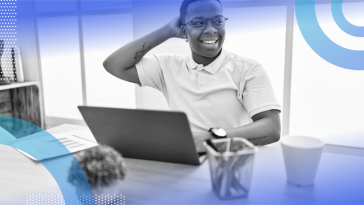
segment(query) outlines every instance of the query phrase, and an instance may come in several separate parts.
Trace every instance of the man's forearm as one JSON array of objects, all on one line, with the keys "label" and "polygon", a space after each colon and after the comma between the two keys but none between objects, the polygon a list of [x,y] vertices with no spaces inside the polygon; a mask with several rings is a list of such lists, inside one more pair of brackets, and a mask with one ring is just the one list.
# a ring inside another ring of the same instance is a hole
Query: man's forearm
[{"label": "man's forearm", "polygon": [[170,38],[174,37],[173,33],[167,25],[151,33],[150,33],[143,37],[133,41],[120,48],[110,55],[104,62],[104,66],[108,71],[112,73],[118,70],[125,70],[133,66],[142,59],[143,56],[150,50],[159,45]]},{"label": "man's forearm", "polygon": [[240,127],[229,129],[226,130],[228,138],[229,137],[242,137],[249,140],[251,142],[256,145],[264,145],[272,143],[278,141],[280,137],[280,123],[279,116],[280,115],[276,114],[278,116],[260,119],[250,124]]}]

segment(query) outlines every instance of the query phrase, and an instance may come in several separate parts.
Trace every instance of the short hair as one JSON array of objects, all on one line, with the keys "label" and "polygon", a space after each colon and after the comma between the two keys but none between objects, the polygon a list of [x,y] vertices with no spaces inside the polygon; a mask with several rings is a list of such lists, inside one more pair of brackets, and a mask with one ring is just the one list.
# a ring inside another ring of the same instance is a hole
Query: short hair
[{"label": "short hair", "polygon": [[[183,0],[183,1],[180,8],[180,15],[181,23],[184,24],[185,24],[185,18],[187,14],[187,9],[189,5],[189,4],[199,1],[208,1],[206,0]],[[214,0],[218,2],[219,2],[222,7],[221,1],[220,3],[220,0]]]}]

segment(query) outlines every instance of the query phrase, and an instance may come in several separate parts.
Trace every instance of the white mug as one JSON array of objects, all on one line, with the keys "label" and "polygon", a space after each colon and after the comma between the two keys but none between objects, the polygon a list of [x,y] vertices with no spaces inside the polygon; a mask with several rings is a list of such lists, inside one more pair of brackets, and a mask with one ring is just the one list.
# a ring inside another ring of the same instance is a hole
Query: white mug
[{"label": "white mug", "polygon": [[320,160],[324,144],[321,140],[311,137],[303,136],[287,136],[281,138],[281,142],[282,148],[285,164],[287,177],[287,181],[293,185],[302,186],[309,186],[313,185]]}]

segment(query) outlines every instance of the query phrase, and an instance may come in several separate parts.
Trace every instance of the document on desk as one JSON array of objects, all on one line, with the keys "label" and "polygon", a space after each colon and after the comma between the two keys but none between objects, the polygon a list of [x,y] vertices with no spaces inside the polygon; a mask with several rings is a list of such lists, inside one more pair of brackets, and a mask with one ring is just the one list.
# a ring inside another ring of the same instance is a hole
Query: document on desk
[{"label": "document on desk", "polygon": [[[19,148],[17,150],[26,156],[35,161],[39,161],[64,155],[77,152],[83,150],[93,147],[98,146],[98,144],[89,129],[87,127],[75,130],[51,135],[46,132],[42,132],[22,138],[14,142],[14,147]],[[28,150],[31,149],[32,155],[29,154],[21,150]]]}]

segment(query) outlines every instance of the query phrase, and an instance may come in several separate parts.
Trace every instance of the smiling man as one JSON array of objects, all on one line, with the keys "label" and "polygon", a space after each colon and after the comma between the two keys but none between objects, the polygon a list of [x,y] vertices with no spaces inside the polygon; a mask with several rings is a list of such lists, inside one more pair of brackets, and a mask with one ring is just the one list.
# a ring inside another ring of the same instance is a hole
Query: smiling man
[{"label": "smiling man", "polygon": [[[242,137],[257,145],[264,145],[278,141],[280,137],[280,107],[276,99],[268,77],[262,66],[256,61],[239,56],[222,48],[225,38],[225,24],[227,20],[223,13],[223,8],[220,0],[183,0],[180,10],[180,16],[174,19],[164,26],[141,38],[133,41],[115,51],[104,62],[104,67],[108,72],[121,79],[143,86],[150,86],[162,92],[166,98],[171,110],[177,110],[185,112],[188,117],[198,151],[203,151],[202,142],[208,138]],[[163,54],[144,56],[147,52],[170,38],[182,38],[189,44],[192,55]]]}]

